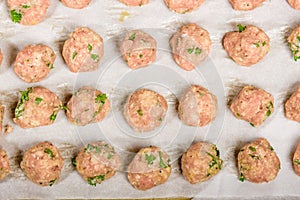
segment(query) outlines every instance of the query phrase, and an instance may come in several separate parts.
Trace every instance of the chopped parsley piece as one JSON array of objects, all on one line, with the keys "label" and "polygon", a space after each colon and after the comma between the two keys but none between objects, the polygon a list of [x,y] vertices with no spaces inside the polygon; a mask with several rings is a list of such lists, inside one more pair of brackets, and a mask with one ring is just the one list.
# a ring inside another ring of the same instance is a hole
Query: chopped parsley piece
[{"label": "chopped parsley piece", "polygon": [[73,157],[71,161],[72,161],[72,164],[75,168],[77,164],[76,161],[76,157]]},{"label": "chopped parsley piece", "polygon": [[239,32],[243,32],[246,28],[246,26],[241,25],[243,24],[239,24],[237,25]]},{"label": "chopped parsley piece", "polygon": [[37,97],[35,99],[35,103],[38,104],[43,100],[43,98]]},{"label": "chopped parsley piece", "polygon": [[300,161],[297,159],[296,158],[293,162],[295,163],[293,164],[300,165]]},{"label": "chopped parsley piece", "polygon": [[59,106],[61,110],[63,110],[68,111],[68,110],[67,106],[63,105],[61,105]]},{"label": "chopped parsley piece", "polygon": [[138,109],[137,112],[139,116],[143,116],[143,113],[141,109]]},{"label": "chopped parsley piece", "polygon": [[201,53],[202,52],[200,48],[196,47],[195,52],[196,55],[200,55]]},{"label": "chopped parsley piece", "polygon": [[187,49],[187,52],[190,54],[192,54],[194,50],[194,47],[192,48]]},{"label": "chopped parsley piece", "polygon": [[99,175],[92,178],[90,177],[89,176],[87,180],[90,185],[95,186],[96,186],[97,183],[100,179],[100,181],[104,181],[105,179],[105,175]]},{"label": "chopped parsley piece", "polygon": [[271,110],[268,110],[266,114],[266,115],[268,118],[271,114]]},{"label": "chopped parsley piece", "polygon": [[105,104],[107,97],[105,93],[101,93],[103,94],[98,94],[95,99],[95,101],[96,103]]},{"label": "chopped parsley piece", "polygon": [[22,8],[26,9],[30,8],[30,5],[22,5]]},{"label": "chopped parsley piece", "polygon": [[20,102],[18,104],[15,110],[15,117],[17,118],[21,116],[22,116],[22,114],[25,109],[20,107],[22,106],[24,102],[29,100],[29,93],[33,92],[32,91],[32,87],[31,87],[29,88],[25,91],[22,91],[20,92],[21,94]]},{"label": "chopped parsley piece", "polygon": [[243,174],[244,173],[240,173],[240,178],[238,179],[242,182],[244,182],[245,178]]},{"label": "chopped parsley piece", "polygon": [[300,41],[300,36],[297,36],[297,39],[299,43]]},{"label": "chopped parsley piece", "polygon": [[271,146],[269,147],[271,151],[274,151],[274,148]]},{"label": "chopped parsley piece", "polygon": [[220,169],[222,168],[222,161],[218,159],[220,158],[217,156],[215,156],[208,152],[206,152],[212,159],[212,160],[209,165],[210,168],[215,167],[213,166],[217,165],[217,168]]},{"label": "chopped parsley piece", "polygon": [[53,185],[56,181],[56,179],[53,180],[52,179],[49,183],[49,186],[53,186]]},{"label": "chopped parsley piece", "polygon": [[252,154],[248,154],[251,158],[258,159],[259,161],[259,156],[257,156]]},{"label": "chopped parsley piece", "polygon": [[149,155],[150,154],[145,154],[145,160],[147,161],[148,165],[152,165],[154,160],[157,158],[155,156],[151,154]]},{"label": "chopped parsley piece", "polygon": [[93,151],[94,150],[98,153],[102,152],[101,151],[98,147],[90,144],[88,144],[86,148],[85,147],[84,152],[88,153],[89,152]]},{"label": "chopped parsley piece", "polygon": [[96,54],[91,54],[91,58],[96,62],[100,61],[99,60],[99,56]]},{"label": "chopped parsley piece", "polygon": [[256,126],[252,123],[248,123],[253,127],[254,127]]},{"label": "chopped parsley piece", "polygon": [[267,44],[266,41],[263,41],[262,46],[265,46]]},{"label": "chopped parsley piece", "polygon": [[208,177],[212,174],[208,173],[207,176]]},{"label": "chopped parsley piece", "polygon": [[271,101],[270,103],[267,107],[267,109],[269,109],[273,108],[273,103]]},{"label": "chopped parsley piece", "polygon": [[114,152],[110,152],[107,157],[107,159],[111,159],[114,155]]},{"label": "chopped parsley piece", "polygon": [[78,53],[77,52],[73,52],[72,56],[72,60],[76,58],[74,57],[76,57]]},{"label": "chopped parsley piece", "polygon": [[22,15],[19,11],[15,10],[11,10],[10,12],[12,21],[15,23],[20,23],[21,19],[22,19]]},{"label": "chopped parsley piece", "polygon": [[256,148],[252,146],[249,146],[249,149],[254,152],[256,152]]},{"label": "chopped parsley piece", "polygon": [[55,68],[54,67],[53,64],[52,64],[49,62],[45,65],[51,69]]},{"label": "chopped parsley piece", "polygon": [[132,41],[134,40],[136,36],[135,37],[135,33],[134,33],[130,35],[129,40],[133,40]]},{"label": "chopped parsley piece", "polygon": [[55,121],[57,115],[53,112],[50,117],[51,122],[52,121]]},{"label": "chopped parsley piece", "polygon": [[143,56],[143,54],[139,54],[139,58],[142,58]]},{"label": "chopped parsley piece", "polygon": [[92,51],[93,48],[91,44],[88,44],[88,48],[87,46],[88,50],[88,51]]},{"label": "chopped parsley piece", "polygon": [[297,56],[297,55],[299,51],[298,48],[299,50],[299,46],[295,44],[288,43],[288,45],[293,55],[294,61],[298,61],[296,60],[300,59],[300,56]]},{"label": "chopped parsley piece", "polygon": [[51,149],[47,148],[43,151],[46,153],[52,158],[56,157],[55,156]]},{"label": "chopped parsley piece", "polygon": [[164,162],[162,158],[162,153],[163,152],[159,151],[159,157],[160,161],[159,162],[159,166],[162,168],[167,168],[168,167]]},{"label": "chopped parsley piece", "polygon": [[253,45],[254,45],[258,48],[260,46],[259,43],[253,43]]},{"label": "chopped parsley piece", "polygon": [[236,113],[237,116],[240,117],[241,117],[240,113]]}]

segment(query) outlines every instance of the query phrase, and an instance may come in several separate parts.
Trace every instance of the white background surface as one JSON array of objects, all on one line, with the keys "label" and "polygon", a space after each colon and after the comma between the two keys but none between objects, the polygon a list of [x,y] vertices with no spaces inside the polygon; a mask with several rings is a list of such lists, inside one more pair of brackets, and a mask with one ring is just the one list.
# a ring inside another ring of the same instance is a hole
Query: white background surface
[{"label": "white background surface", "polygon": [[[113,104],[112,111],[102,123],[77,128],[68,122],[63,112],[60,112],[54,125],[32,129],[23,130],[15,126],[14,132],[7,136],[1,135],[0,144],[7,150],[13,164],[12,172],[0,185],[0,198],[126,198],[149,197],[174,197],[183,196],[200,198],[231,197],[300,196],[299,186],[300,179],[293,171],[291,157],[297,143],[300,139],[300,123],[287,120],[283,112],[283,103],[300,82],[300,63],[295,63],[286,43],[286,37],[299,23],[300,11],[293,10],[285,0],[267,0],[264,5],[252,11],[246,12],[233,11],[227,0],[208,0],[197,10],[189,14],[181,15],[169,11],[162,0],[153,0],[146,6],[129,8],[115,0],[93,0],[89,6],[81,10],[76,10],[65,7],[58,1],[52,0],[45,21],[38,25],[27,27],[12,23],[9,17],[6,1],[0,0],[0,46],[5,58],[0,71],[0,99],[7,109],[5,123],[13,124],[9,110],[16,105],[18,98],[18,91],[34,85],[41,85],[57,93],[64,100],[74,89],[84,85],[93,85],[107,93]],[[160,146],[171,155],[173,171],[167,183],[144,192],[135,190],[128,182],[124,170],[118,173],[112,178],[95,187],[88,185],[70,165],[69,160],[78,149],[88,142],[103,139],[112,143],[123,157],[124,169],[133,155],[125,151],[152,144]],[[121,104],[129,93],[142,86],[153,88],[161,92],[168,100],[170,109],[161,131],[154,137],[146,139],[129,137],[119,128],[125,126],[120,118]],[[43,140],[48,140],[60,147],[66,160],[66,165],[59,182],[51,187],[40,187],[28,181],[14,161],[14,157],[32,145]],[[272,182],[265,184],[242,183],[238,179],[234,152],[247,142],[259,137],[264,137],[268,139],[281,160],[281,169],[277,178]],[[60,54],[62,44],[68,36],[78,26],[87,26],[101,35],[105,43],[105,55],[98,71],[79,75],[69,72]],[[193,72],[185,72],[174,63],[169,52],[168,39],[181,25],[193,21],[209,31],[213,42],[209,58]],[[238,23],[255,25],[261,28],[269,35],[271,42],[271,50],[264,60],[250,68],[239,66],[228,57],[221,44],[224,33],[235,30]],[[220,110],[217,120],[209,127],[198,129],[182,126],[175,113],[176,97],[180,97],[186,87],[191,83],[202,84],[218,96]],[[203,140],[216,143],[221,152],[221,157],[224,161],[224,169],[216,176],[207,182],[191,185],[179,174],[176,158],[190,145],[195,136],[197,141]],[[275,98],[275,112],[260,128],[253,128],[248,123],[235,119],[226,106],[228,98],[237,92],[237,88],[244,84],[251,84],[264,89],[273,94]],[[21,81],[13,72],[13,63],[16,55],[26,44],[41,43],[47,44],[55,50],[57,57],[52,72],[44,81],[34,84],[28,84]],[[148,68],[132,72],[119,57],[118,42],[126,29],[144,29],[158,41],[159,49],[156,62]],[[123,10],[129,12],[130,16],[123,22],[118,21]],[[124,85],[122,81],[129,77],[129,81]],[[171,79],[176,75],[180,78],[175,80]]]}]

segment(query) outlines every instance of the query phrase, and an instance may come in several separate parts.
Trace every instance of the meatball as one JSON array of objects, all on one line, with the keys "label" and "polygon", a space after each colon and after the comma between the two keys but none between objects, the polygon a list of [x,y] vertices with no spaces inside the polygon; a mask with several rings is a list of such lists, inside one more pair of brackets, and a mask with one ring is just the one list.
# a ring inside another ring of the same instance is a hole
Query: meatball
[{"label": "meatball", "polygon": [[79,9],[81,9],[87,6],[88,6],[91,1],[92,0],[61,0],[62,3],[66,6],[70,8]]},{"label": "meatball", "polygon": [[288,2],[292,8],[297,9],[295,10],[300,10],[300,0],[288,0]]},{"label": "meatball", "polygon": [[188,149],[183,155],[181,159],[181,167],[183,176],[192,184],[205,181],[211,178],[219,172],[222,168],[223,161],[220,159],[220,155],[219,151],[216,146],[216,145],[208,143],[202,142],[197,142]]},{"label": "meatball", "polygon": [[52,68],[53,70],[53,65],[56,57],[54,51],[49,47],[45,45],[40,44],[38,45],[29,45],[27,46],[19,52],[18,52],[14,66],[14,70],[17,75],[24,81],[28,83],[38,82],[46,78],[46,77],[50,72]]},{"label": "meatball", "polygon": [[147,147],[141,149],[135,156],[131,162],[128,167],[128,180],[136,189],[141,190],[147,190],[155,186],[165,183],[168,179],[171,173],[171,168],[169,156],[158,147]]},{"label": "meatball", "polygon": [[293,165],[295,173],[299,176],[300,176],[300,141],[297,146],[295,153],[294,151],[293,161]]},{"label": "meatball", "polygon": [[9,159],[5,150],[1,149],[0,150],[0,180],[4,179],[8,174],[10,170],[10,168]]},{"label": "meatball", "polygon": [[22,128],[31,128],[53,124],[56,118],[56,116],[62,105],[62,103],[57,96],[57,95],[52,92],[46,88],[37,86],[39,87],[31,87],[24,91],[21,91],[21,97],[15,109],[15,115],[14,122]]},{"label": "meatball", "polygon": [[174,34],[170,40],[170,45],[175,62],[182,68],[185,70],[190,71],[196,67],[208,56],[210,49],[211,45],[211,41],[209,33],[204,29],[193,23],[182,26],[178,32]]},{"label": "meatball", "polygon": [[299,84],[297,89],[286,102],[285,105],[285,114],[288,119],[293,120],[299,122],[300,122],[300,86]]},{"label": "meatball", "polygon": [[34,146],[33,146],[26,151],[23,157],[23,159],[20,165],[22,169],[26,175],[32,182],[42,186],[51,186],[58,181],[64,162],[62,157],[58,149],[49,142],[42,142]]},{"label": "meatball", "polygon": [[149,0],[120,0],[120,2],[121,2],[128,6],[141,6],[149,3]]},{"label": "meatball", "polygon": [[124,38],[121,45],[120,50],[124,59],[129,67],[133,69],[135,69],[146,66],[154,62],[156,58],[156,42],[154,38],[148,34],[142,31],[138,30],[128,31]]},{"label": "meatball", "polygon": [[300,26],[296,28],[295,28],[289,36],[287,40],[288,44],[289,47],[293,56],[293,58],[296,62],[299,58],[300,60],[300,46],[299,48],[300,44]]},{"label": "meatball", "polygon": [[238,159],[238,168],[241,182],[242,180],[242,183],[245,179],[251,182],[257,183],[268,182],[275,179],[280,169],[280,161],[273,149],[273,148],[266,139],[260,138],[246,145],[239,151],[237,161]]},{"label": "meatball", "polygon": [[70,122],[76,125],[83,126],[91,123],[101,122],[108,113],[110,109],[110,102],[107,97],[106,94],[89,86],[87,86],[80,88],[71,98],[67,104],[67,117]]},{"label": "meatball", "polygon": [[250,125],[256,127],[261,125],[265,120],[267,118],[273,113],[274,109],[274,99],[272,95],[264,90],[253,86],[245,86],[233,100],[230,106],[230,108],[235,117],[239,119],[244,120],[250,123]]},{"label": "meatball", "polygon": [[70,38],[64,43],[62,54],[66,63],[68,67],[71,72],[85,72],[97,70],[99,66],[101,60],[103,56],[104,46],[102,37],[95,32],[88,28],[84,27],[78,27],[74,32],[70,34]]},{"label": "meatball", "polygon": [[3,56],[0,48],[0,65],[1,65],[3,58]]},{"label": "meatball", "polygon": [[185,93],[179,101],[178,112],[179,117],[184,124],[191,126],[204,126],[210,123],[210,122],[216,118],[218,108],[216,96],[212,94],[206,89],[200,86],[196,85],[193,85],[187,89]]},{"label": "meatball", "polygon": [[201,4],[205,1],[203,0],[164,0],[165,2],[165,3],[169,9],[177,13],[184,14],[192,11],[196,9],[201,6]]},{"label": "meatball", "polygon": [[39,23],[45,18],[47,10],[50,5],[50,1],[48,0],[8,0],[8,6],[10,13],[11,18],[14,23],[19,23],[23,25],[34,25]]},{"label": "meatball", "polygon": [[252,10],[262,5],[265,0],[229,0],[230,4],[232,5],[233,9],[238,10]]},{"label": "meatball", "polygon": [[270,49],[270,40],[266,33],[258,27],[251,25],[244,26],[240,24],[238,24],[239,31],[235,31],[226,33],[223,39],[223,45],[226,51],[231,58],[237,63],[242,66],[250,66],[257,63],[264,58]]},{"label": "meatball", "polygon": [[119,155],[117,154],[112,146],[102,141],[91,143],[83,148],[79,153],[76,158],[76,167],[81,176],[91,185],[97,186],[96,184],[108,179],[115,175],[116,172],[119,168],[121,164],[121,160]]},{"label": "meatball", "polygon": [[137,91],[130,95],[125,105],[124,111],[124,115],[126,120],[131,127],[135,130],[139,132],[145,132],[153,130],[159,126],[160,126],[166,114],[168,107],[167,102],[164,97],[157,93],[153,91],[146,89],[141,89]]}]

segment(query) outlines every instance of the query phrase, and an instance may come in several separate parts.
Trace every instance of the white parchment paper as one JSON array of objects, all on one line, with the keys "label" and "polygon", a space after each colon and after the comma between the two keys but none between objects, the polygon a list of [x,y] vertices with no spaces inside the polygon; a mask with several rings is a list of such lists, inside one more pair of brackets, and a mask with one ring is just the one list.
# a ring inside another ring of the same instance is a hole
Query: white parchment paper
[{"label": "white parchment paper", "polygon": [[[0,99],[6,108],[4,124],[12,124],[12,111],[19,97],[17,92],[31,86],[41,85],[55,92],[65,101],[78,88],[85,85],[91,85],[107,93],[112,103],[112,110],[103,122],[82,127],[77,127],[70,124],[61,110],[54,125],[25,130],[14,125],[14,131],[8,135],[1,134],[0,144],[8,153],[11,158],[12,169],[10,175],[0,183],[0,199],[41,198],[134,198],[157,197],[232,198],[296,197],[300,196],[299,186],[300,178],[293,172],[291,159],[297,143],[300,139],[300,124],[284,118],[283,103],[300,82],[300,63],[294,62],[286,43],[286,37],[299,23],[300,11],[293,10],[285,0],[267,0],[264,5],[252,11],[245,12],[233,11],[227,0],[206,0],[200,8],[191,13],[181,15],[169,11],[162,0],[150,0],[150,4],[140,7],[127,7],[116,0],[93,0],[89,6],[81,10],[70,9],[64,6],[57,0],[52,0],[45,21],[40,24],[30,27],[13,24],[10,19],[6,1],[0,0],[0,47],[5,57],[0,70]],[[121,155],[124,163],[122,169],[112,178],[95,187],[88,185],[71,166],[70,160],[83,145],[94,140],[105,140],[111,143]],[[259,137],[265,137],[270,141],[281,161],[281,169],[277,178],[270,183],[256,184],[239,181],[236,166],[235,153],[243,144]],[[168,101],[169,109],[166,119],[158,130],[142,135],[134,133],[125,122],[122,116],[122,108],[127,95],[141,87],[153,89],[164,95]],[[127,181],[126,168],[138,148],[154,144],[165,150],[172,158],[172,174],[167,183],[146,191],[135,190]],[[105,43],[105,54],[98,71],[78,74],[69,72],[61,55],[62,45],[70,33],[78,26],[87,26],[101,35]],[[18,164],[25,150],[36,143],[45,140],[51,141],[60,148],[65,159],[65,164],[60,181],[52,187],[40,187],[27,180]],[[184,71],[176,65],[171,56],[168,41],[172,34],[183,24],[193,21],[209,31],[213,42],[209,58],[195,70],[191,72]],[[264,60],[250,68],[239,66],[230,59],[222,46],[222,38],[226,32],[235,30],[238,23],[255,25],[263,29],[271,38],[271,50]],[[207,182],[191,185],[181,176],[178,164],[179,157],[193,142],[202,140],[216,143],[221,152],[221,157],[224,161],[223,171]],[[176,105],[181,95],[190,84],[200,84],[207,88],[218,97],[219,111],[217,119],[209,126],[202,128],[193,128],[182,125],[176,114]],[[238,91],[241,85],[251,84],[269,91],[275,98],[275,112],[260,128],[253,128],[248,123],[235,119],[227,107],[227,103]],[[48,77],[39,83],[29,84],[22,82],[13,71],[13,65],[17,52],[27,44],[45,43],[55,50],[57,57],[53,69]],[[119,43],[125,31],[130,29],[141,29],[150,34],[158,41],[157,61],[147,68],[131,71],[120,57]]]}]

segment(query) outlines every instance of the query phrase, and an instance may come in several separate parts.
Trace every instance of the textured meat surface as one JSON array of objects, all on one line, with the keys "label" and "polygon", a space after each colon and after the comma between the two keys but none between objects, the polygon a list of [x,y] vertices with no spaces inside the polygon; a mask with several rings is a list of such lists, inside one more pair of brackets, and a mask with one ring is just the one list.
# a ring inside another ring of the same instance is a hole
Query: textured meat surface
[{"label": "textured meat surface", "polygon": [[90,86],[85,86],[81,88],[76,92],[75,92],[67,104],[67,117],[70,122],[76,125],[83,126],[92,123],[101,122],[108,113],[110,109],[110,102],[105,93],[103,93],[100,91]]},{"label": "textured meat surface", "polygon": [[145,89],[140,89],[131,94],[128,99],[125,105],[124,110],[124,116],[129,125],[135,130],[139,132],[145,132],[153,130],[159,126],[160,126],[165,116],[168,109],[167,103],[164,97],[157,93],[151,90]]},{"label": "textured meat surface", "polygon": [[181,167],[183,176],[192,184],[205,181],[211,178],[217,174],[222,168],[223,161],[220,159],[220,155],[216,145],[208,143],[202,142],[198,142],[194,144],[183,154],[183,155],[181,159]]},{"label": "textured meat surface", "polygon": [[39,87],[28,88],[26,91],[21,91],[21,97],[15,109],[15,115],[14,122],[22,128],[31,128],[53,124],[56,118],[56,116],[62,104],[57,95],[52,92],[46,88],[37,86]]},{"label": "textured meat surface", "polygon": [[300,122],[300,86],[299,84],[297,89],[286,102],[285,105],[285,114],[288,119],[293,120],[299,122]]},{"label": "textured meat surface", "polygon": [[233,8],[233,9],[238,10],[252,10],[256,8],[257,7],[261,6],[265,0],[229,0],[229,1],[231,4]]},{"label": "textured meat surface", "polygon": [[300,176],[300,142],[299,142],[293,156],[293,165],[295,173],[299,176]]},{"label": "textured meat surface", "polygon": [[120,2],[121,2],[128,6],[141,6],[149,3],[149,0],[120,0]]},{"label": "textured meat surface", "polygon": [[217,102],[215,95],[211,94],[208,90],[200,86],[196,85],[193,85],[187,89],[185,93],[179,101],[178,112],[179,117],[184,124],[191,126],[204,126],[208,124],[213,120],[214,120],[217,114],[218,107]]},{"label": "textured meat surface", "polygon": [[174,34],[170,40],[170,45],[175,62],[182,68],[189,71],[192,70],[200,64],[208,55],[210,51],[211,43],[210,35],[207,31],[196,24],[192,23],[182,26],[178,32]]},{"label": "textured meat surface", "polygon": [[230,106],[230,108],[235,117],[239,119],[244,120],[248,122],[253,126],[258,126],[260,125],[273,113],[274,109],[274,100],[273,96],[269,93],[262,89],[251,86],[245,86],[239,93],[232,102]]},{"label": "textured meat surface", "polygon": [[156,58],[156,42],[154,38],[148,34],[142,31],[138,30],[134,30],[127,32],[121,44],[120,50],[124,59],[129,67],[133,69],[134,69],[146,66],[154,62]]},{"label": "textured meat surface", "polygon": [[69,39],[65,41],[63,48],[62,54],[65,61],[71,72],[85,72],[97,70],[104,53],[103,41],[102,37],[92,30],[88,28],[84,27],[80,27],[75,29],[75,31],[71,33]]},{"label": "textured meat surface", "polygon": [[291,7],[295,9],[300,10],[300,0],[288,0],[288,2],[291,6]]},{"label": "textured meat surface", "polygon": [[0,66],[1,64],[3,59],[3,55],[1,49],[0,50]]},{"label": "textured meat surface", "polygon": [[164,0],[165,2],[165,3],[169,9],[175,12],[182,14],[193,11],[194,10],[198,8],[204,1],[204,0],[170,0]]},{"label": "textured meat surface", "polygon": [[299,53],[300,47],[300,26],[296,28],[292,31],[292,32],[287,39],[288,45],[290,49],[294,59],[296,62],[299,58],[300,60],[300,51]]},{"label": "textured meat surface", "polygon": [[8,7],[11,14],[12,21],[16,23],[19,23],[23,25],[34,25],[39,23],[45,18],[47,10],[50,5],[50,1],[48,0],[8,0]]},{"label": "textured meat surface", "polygon": [[267,182],[271,181],[275,179],[280,169],[280,161],[277,155],[274,151],[272,147],[267,140],[263,138],[260,138],[246,145],[242,148],[238,154],[238,168],[240,175],[240,180],[242,181],[245,179],[251,182],[258,183]]},{"label": "textured meat surface", "polygon": [[1,149],[0,150],[0,180],[4,179],[8,174],[10,170],[10,168],[9,159],[5,150]]},{"label": "textured meat surface", "polygon": [[63,166],[64,162],[62,157],[58,149],[49,142],[42,142],[34,146],[33,146],[26,151],[23,157],[23,159],[20,165],[23,170],[28,178],[33,182],[39,185],[44,186],[50,186],[57,182],[60,176],[61,170]]},{"label": "textured meat surface", "polygon": [[128,180],[136,189],[141,190],[147,190],[155,186],[165,183],[168,179],[171,173],[171,168],[170,163],[169,156],[158,147],[145,147],[139,151],[131,162],[128,167]]},{"label": "textured meat surface", "polygon": [[29,83],[38,82],[46,78],[52,68],[56,57],[54,51],[49,47],[45,45],[40,44],[38,45],[28,45],[17,54],[16,60],[14,64],[14,70],[17,75],[24,81]]},{"label": "textured meat surface", "polygon": [[88,183],[93,185],[101,182],[110,178],[115,175],[116,171],[120,168],[121,164],[121,160],[119,155],[115,151],[113,147],[105,142],[100,141],[98,142],[94,142],[86,145],[79,153],[76,158],[76,166],[77,170],[81,175],[84,179],[88,181]]},{"label": "textured meat surface", "polygon": [[92,0],[61,0],[61,1],[65,6],[76,9],[81,9],[87,6],[88,6],[91,1]]},{"label": "textured meat surface", "polygon": [[237,63],[242,66],[250,66],[262,60],[270,50],[270,40],[264,31],[257,27],[252,25],[246,25],[245,30],[230,32],[226,33],[223,39],[223,45],[229,56]]}]

